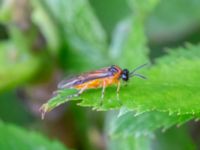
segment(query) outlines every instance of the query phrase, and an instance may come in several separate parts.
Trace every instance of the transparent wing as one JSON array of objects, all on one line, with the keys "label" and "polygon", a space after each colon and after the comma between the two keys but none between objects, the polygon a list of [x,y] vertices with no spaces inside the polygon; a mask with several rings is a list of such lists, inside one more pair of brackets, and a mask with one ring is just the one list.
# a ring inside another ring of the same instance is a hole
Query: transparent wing
[{"label": "transparent wing", "polygon": [[66,80],[61,81],[58,85],[59,90],[60,89],[67,88],[71,88],[77,85],[83,84],[83,83],[97,79],[104,78],[112,76],[112,72],[110,72],[108,71],[109,67],[105,68],[102,68],[102,69],[91,72],[86,73],[76,77]]}]

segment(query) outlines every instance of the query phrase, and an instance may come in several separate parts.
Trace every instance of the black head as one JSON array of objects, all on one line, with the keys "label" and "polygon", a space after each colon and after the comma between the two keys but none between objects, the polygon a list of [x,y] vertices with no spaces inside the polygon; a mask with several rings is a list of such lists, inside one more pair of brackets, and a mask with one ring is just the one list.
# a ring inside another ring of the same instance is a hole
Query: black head
[{"label": "black head", "polygon": [[127,81],[129,80],[129,70],[127,69],[123,69],[121,76],[122,80]]}]

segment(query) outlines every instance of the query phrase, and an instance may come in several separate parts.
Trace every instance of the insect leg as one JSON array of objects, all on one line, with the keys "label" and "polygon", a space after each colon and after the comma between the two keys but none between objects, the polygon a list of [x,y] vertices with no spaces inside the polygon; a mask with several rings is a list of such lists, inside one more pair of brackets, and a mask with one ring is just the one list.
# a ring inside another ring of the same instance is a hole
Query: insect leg
[{"label": "insect leg", "polygon": [[88,85],[85,85],[83,88],[78,91],[78,93],[68,96],[68,98],[71,98],[80,96],[85,90],[86,88],[87,90]]},{"label": "insect leg", "polygon": [[103,99],[104,97],[106,85],[105,79],[103,82],[102,94],[101,98]]},{"label": "insect leg", "polygon": [[120,105],[122,105],[121,101],[120,103],[119,94],[120,86],[121,84],[119,80],[117,83],[117,99]]},{"label": "insect leg", "polygon": [[120,86],[120,84],[121,86],[120,81],[118,81],[117,86],[117,95],[119,95]]},{"label": "insect leg", "polygon": [[103,80],[102,93],[101,97],[100,106],[102,105],[105,92],[106,85],[106,81],[104,80]]}]

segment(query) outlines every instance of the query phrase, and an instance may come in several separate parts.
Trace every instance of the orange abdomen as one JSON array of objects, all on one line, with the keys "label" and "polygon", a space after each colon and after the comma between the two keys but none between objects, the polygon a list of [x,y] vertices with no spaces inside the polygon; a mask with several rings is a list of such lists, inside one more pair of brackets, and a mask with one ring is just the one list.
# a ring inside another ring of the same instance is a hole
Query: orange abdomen
[{"label": "orange abdomen", "polygon": [[117,75],[117,77],[115,76],[112,77],[99,79],[97,79],[90,81],[87,82],[79,85],[77,85],[73,88],[80,89],[81,89],[87,86],[87,89],[99,88],[103,87],[104,83],[106,87],[107,86],[115,84],[119,82],[119,79]]}]

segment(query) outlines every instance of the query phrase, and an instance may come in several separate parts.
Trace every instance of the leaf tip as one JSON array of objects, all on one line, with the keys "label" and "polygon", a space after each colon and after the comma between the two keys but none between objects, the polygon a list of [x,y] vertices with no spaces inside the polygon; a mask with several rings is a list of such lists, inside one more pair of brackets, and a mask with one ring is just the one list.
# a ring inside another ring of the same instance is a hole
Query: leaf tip
[{"label": "leaf tip", "polygon": [[44,120],[44,118],[47,111],[48,113],[49,109],[48,104],[44,104],[40,107],[39,111],[41,112],[41,119]]}]

